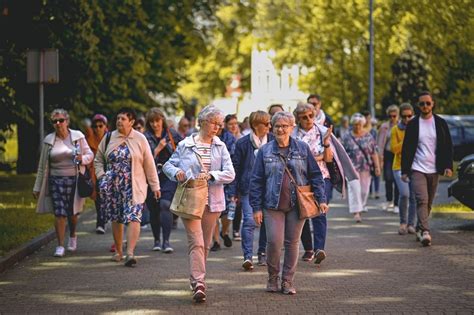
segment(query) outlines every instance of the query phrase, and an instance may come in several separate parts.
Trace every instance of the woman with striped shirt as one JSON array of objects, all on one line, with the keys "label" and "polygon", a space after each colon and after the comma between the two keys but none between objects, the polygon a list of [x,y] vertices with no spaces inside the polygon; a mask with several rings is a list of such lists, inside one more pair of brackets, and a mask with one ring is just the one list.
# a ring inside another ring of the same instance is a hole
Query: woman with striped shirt
[{"label": "woman with striped shirt", "polygon": [[199,132],[191,135],[181,141],[173,154],[163,167],[164,172],[168,178],[174,181],[183,182],[189,177],[196,179],[206,179],[208,183],[208,194],[202,198],[207,198],[207,204],[201,219],[195,220],[181,218],[187,232],[190,270],[190,283],[193,290],[193,301],[203,303],[206,299],[206,287],[205,283],[206,269],[206,261],[212,241],[212,236],[217,220],[221,213],[226,208],[224,190],[224,184],[228,184],[233,181],[235,174],[229,153],[224,142],[217,137],[217,133],[223,124],[224,115],[220,110],[210,104],[202,110],[198,116]]}]

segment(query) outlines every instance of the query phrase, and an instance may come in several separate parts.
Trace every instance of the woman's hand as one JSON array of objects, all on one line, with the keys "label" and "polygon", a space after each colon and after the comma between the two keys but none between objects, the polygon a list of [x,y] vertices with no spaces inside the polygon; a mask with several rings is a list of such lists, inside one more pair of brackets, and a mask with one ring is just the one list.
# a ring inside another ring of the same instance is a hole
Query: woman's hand
[{"label": "woman's hand", "polygon": [[198,180],[204,180],[208,181],[212,179],[212,176],[208,173],[199,173],[197,177]]},{"label": "woman's hand", "polygon": [[161,196],[161,191],[157,190],[159,191],[155,191],[154,194],[156,200],[158,200]]},{"label": "woman's hand", "polygon": [[39,197],[40,192],[36,191],[33,191],[33,195],[34,199],[38,199]]},{"label": "woman's hand", "polygon": [[186,179],[186,175],[184,171],[182,170],[180,170],[176,173],[175,178],[180,182],[184,182]]},{"label": "woman's hand", "polygon": [[262,211],[256,211],[258,212],[254,212],[254,215],[253,213],[254,220],[257,226],[260,226],[262,224],[263,220],[263,215]]},{"label": "woman's hand", "polygon": [[162,138],[159,143],[157,147],[155,149],[155,156],[159,154],[163,149],[164,148],[166,147],[167,143],[167,142],[166,138]]},{"label": "woman's hand", "polygon": [[330,144],[330,140],[333,129],[333,125],[331,125],[327,130],[327,131],[323,138],[323,143],[324,145],[328,145]]},{"label": "woman's hand", "polygon": [[329,207],[327,203],[320,203],[320,206],[321,212],[325,214],[326,213],[329,211]]}]

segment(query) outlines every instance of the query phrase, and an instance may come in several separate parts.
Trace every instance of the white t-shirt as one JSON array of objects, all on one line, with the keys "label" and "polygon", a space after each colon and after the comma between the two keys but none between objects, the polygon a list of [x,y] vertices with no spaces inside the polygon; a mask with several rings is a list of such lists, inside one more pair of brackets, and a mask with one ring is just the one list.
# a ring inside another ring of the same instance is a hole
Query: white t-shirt
[{"label": "white t-shirt", "polygon": [[418,145],[412,166],[412,170],[418,171],[427,174],[432,174],[437,173],[436,164],[436,157],[435,153],[437,144],[436,129],[434,117],[428,119],[424,119],[420,117],[419,122],[419,126]]}]

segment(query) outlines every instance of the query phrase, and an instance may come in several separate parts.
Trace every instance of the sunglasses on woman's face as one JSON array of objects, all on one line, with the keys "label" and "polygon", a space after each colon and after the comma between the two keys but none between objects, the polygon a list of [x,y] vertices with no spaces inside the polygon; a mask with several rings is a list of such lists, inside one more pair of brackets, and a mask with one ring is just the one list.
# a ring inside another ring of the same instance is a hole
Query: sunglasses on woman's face
[{"label": "sunglasses on woman's face", "polygon": [[96,129],[96,128],[100,129],[105,127],[106,126],[101,124],[99,125],[93,125],[92,128]]},{"label": "sunglasses on woman's face", "polygon": [[53,119],[52,122],[53,124],[62,123],[63,123],[67,120],[63,118],[59,118],[61,119]]},{"label": "sunglasses on woman's face", "polygon": [[401,118],[404,119],[408,119],[412,118],[413,115],[401,115]]}]

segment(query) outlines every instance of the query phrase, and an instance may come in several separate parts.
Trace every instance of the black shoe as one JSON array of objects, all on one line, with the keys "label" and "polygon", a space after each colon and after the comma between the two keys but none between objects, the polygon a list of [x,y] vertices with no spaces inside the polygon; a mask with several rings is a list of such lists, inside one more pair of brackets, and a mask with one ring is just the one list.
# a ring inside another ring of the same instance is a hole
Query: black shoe
[{"label": "black shoe", "polygon": [[326,254],[324,250],[317,250],[315,255],[315,259],[314,263],[318,265],[321,264],[322,261],[326,258]]},{"label": "black shoe", "polygon": [[215,242],[214,243],[213,245],[210,249],[210,251],[215,251],[213,252],[221,250],[221,247],[219,243]]},{"label": "black shoe", "polygon": [[125,261],[124,265],[127,267],[134,267],[137,263],[137,261],[135,257],[133,256],[135,255],[127,255],[125,259]]},{"label": "black shoe", "polygon": [[201,284],[197,284],[193,291],[193,300],[197,303],[201,303],[206,301],[206,299],[205,286]]},{"label": "black shoe", "polygon": [[227,247],[231,247],[232,245],[232,241],[228,235],[223,235],[221,232],[220,235],[224,241],[224,245]]},{"label": "black shoe", "polygon": [[314,251],[310,250],[312,251],[305,251],[304,255],[302,256],[302,260],[305,261],[311,261],[313,259],[314,255]]}]

